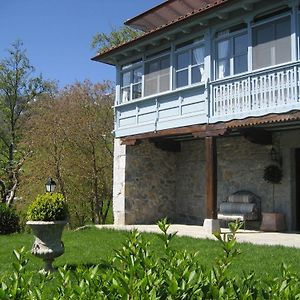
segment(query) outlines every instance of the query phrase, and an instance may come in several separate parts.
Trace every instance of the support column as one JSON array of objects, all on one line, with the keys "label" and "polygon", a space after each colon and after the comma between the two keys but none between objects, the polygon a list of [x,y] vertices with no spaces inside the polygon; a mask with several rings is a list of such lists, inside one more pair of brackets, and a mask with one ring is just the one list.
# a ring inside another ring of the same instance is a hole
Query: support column
[{"label": "support column", "polygon": [[116,138],[114,142],[114,156],[113,179],[113,205],[114,225],[126,225],[125,212],[125,182],[126,152],[126,145],[121,145],[121,139]]},{"label": "support column", "polygon": [[220,230],[219,222],[217,219],[217,155],[216,142],[215,137],[205,137],[205,160],[206,158],[205,167],[205,191],[206,213],[206,218],[204,222],[204,227],[207,232],[212,233]]}]

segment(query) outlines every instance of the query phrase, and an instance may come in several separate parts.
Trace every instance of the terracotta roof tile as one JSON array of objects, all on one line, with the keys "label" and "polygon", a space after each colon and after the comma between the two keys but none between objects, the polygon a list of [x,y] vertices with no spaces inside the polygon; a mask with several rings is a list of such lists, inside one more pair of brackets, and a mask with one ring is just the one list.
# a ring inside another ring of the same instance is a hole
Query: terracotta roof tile
[{"label": "terracotta roof tile", "polygon": [[291,112],[280,114],[270,114],[265,116],[259,117],[250,117],[240,120],[233,120],[225,123],[227,128],[233,129],[236,128],[255,126],[279,123],[291,121],[295,121],[300,120],[300,111],[291,111]]},{"label": "terracotta roof tile", "polygon": [[116,50],[123,47],[124,45],[128,45],[143,39],[151,35],[172,25],[185,20],[192,16],[200,14],[208,10],[216,7],[227,2],[232,1],[230,0],[218,0],[210,4],[206,5],[206,6],[192,11],[192,12],[178,18],[169,22],[169,23],[162,25],[154,29],[147,32],[146,32],[140,36],[130,41],[126,42],[114,47],[112,47],[101,53],[97,54],[98,55],[93,58],[95,60],[100,57],[105,55],[112,51]]}]

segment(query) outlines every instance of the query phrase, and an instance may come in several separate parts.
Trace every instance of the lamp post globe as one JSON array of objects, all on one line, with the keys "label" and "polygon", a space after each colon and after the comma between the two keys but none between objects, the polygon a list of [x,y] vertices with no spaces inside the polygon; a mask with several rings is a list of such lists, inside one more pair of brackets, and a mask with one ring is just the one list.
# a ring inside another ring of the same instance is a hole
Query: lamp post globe
[{"label": "lamp post globe", "polygon": [[51,193],[55,191],[56,186],[56,182],[51,178],[49,178],[45,185],[46,191],[47,192]]}]

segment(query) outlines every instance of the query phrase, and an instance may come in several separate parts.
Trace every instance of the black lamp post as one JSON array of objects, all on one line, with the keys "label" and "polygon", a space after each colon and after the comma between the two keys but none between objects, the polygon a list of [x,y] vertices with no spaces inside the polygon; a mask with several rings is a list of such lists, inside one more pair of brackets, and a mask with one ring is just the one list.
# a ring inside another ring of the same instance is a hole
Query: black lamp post
[{"label": "black lamp post", "polygon": [[46,191],[47,192],[51,193],[55,191],[56,186],[56,182],[51,178],[49,178],[45,185]]}]

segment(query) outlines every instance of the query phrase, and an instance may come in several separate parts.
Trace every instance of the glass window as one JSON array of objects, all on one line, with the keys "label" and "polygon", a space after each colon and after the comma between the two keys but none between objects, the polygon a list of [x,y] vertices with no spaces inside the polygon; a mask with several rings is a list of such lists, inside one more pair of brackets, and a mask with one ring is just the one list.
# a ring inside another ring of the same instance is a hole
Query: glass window
[{"label": "glass window", "polygon": [[170,57],[171,56],[168,55],[161,57],[146,63],[145,66],[146,73],[145,74],[145,96],[146,96],[166,91],[170,89]]},{"label": "glass window", "polygon": [[217,57],[217,74],[218,78],[223,78],[230,75],[230,51],[231,53],[230,44],[230,40],[228,39],[229,40],[225,40],[218,42],[217,47],[217,52],[218,50]]},{"label": "glass window", "polygon": [[184,51],[181,51],[176,54],[176,87],[178,88],[186,86],[190,84],[194,84],[203,81],[204,77],[204,46],[199,46],[201,47],[191,48]]},{"label": "glass window", "polygon": [[138,66],[140,67],[131,67],[133,68],[129,70],[128,71],[129,67],[125,68],[123,66],[124,71],[121,75],[121,101],[122,103],[135,99],[140,98],[142,95],[141,90],[142,92],[142,67]]},{"label": "glass window", "polygon": [[123,73],[122,81],[122,85],[124,86],[128,86],[130,83],[130,79],[131,75],[130,77],[131,73],[129,72],[125,72],[127,73]]},{"label": "glass window", "polygon": [[241,34],[237,34],[217,42],[217,59],[216,66],[217,78],[219,79],[236,74],[248,71],[248,35],[245,33]]},{"label": "glass window", "polygon": [[176,73],[176,79],[177,87],[182,87],[188,85],[188,70],[182,70],[184,71],[180,71]]},{"label": "glass window", "polygon": [[233,45],[234,51],[234,68],[233,73],[236,74],[244,72],[246,72],[248,68],[248,59],[247,55],[248,51],[248,35],[246,34],[242,34],[244,35],[240,35],[233,38],[233,42],[234,46]]},{"label": "glass window", "polygon": [[285,18],[255,27],[253,31],[253,69],[257,69],[266,67],[278,64],[287,62],[291,60],[291,26],[290,17],[285,17]]},{"label": "glass window", "polygon": [[177,68],[180,69],[187,68],[189,64],[189,53],[187,50],[186,52],[180,53],[177,55]]}]

